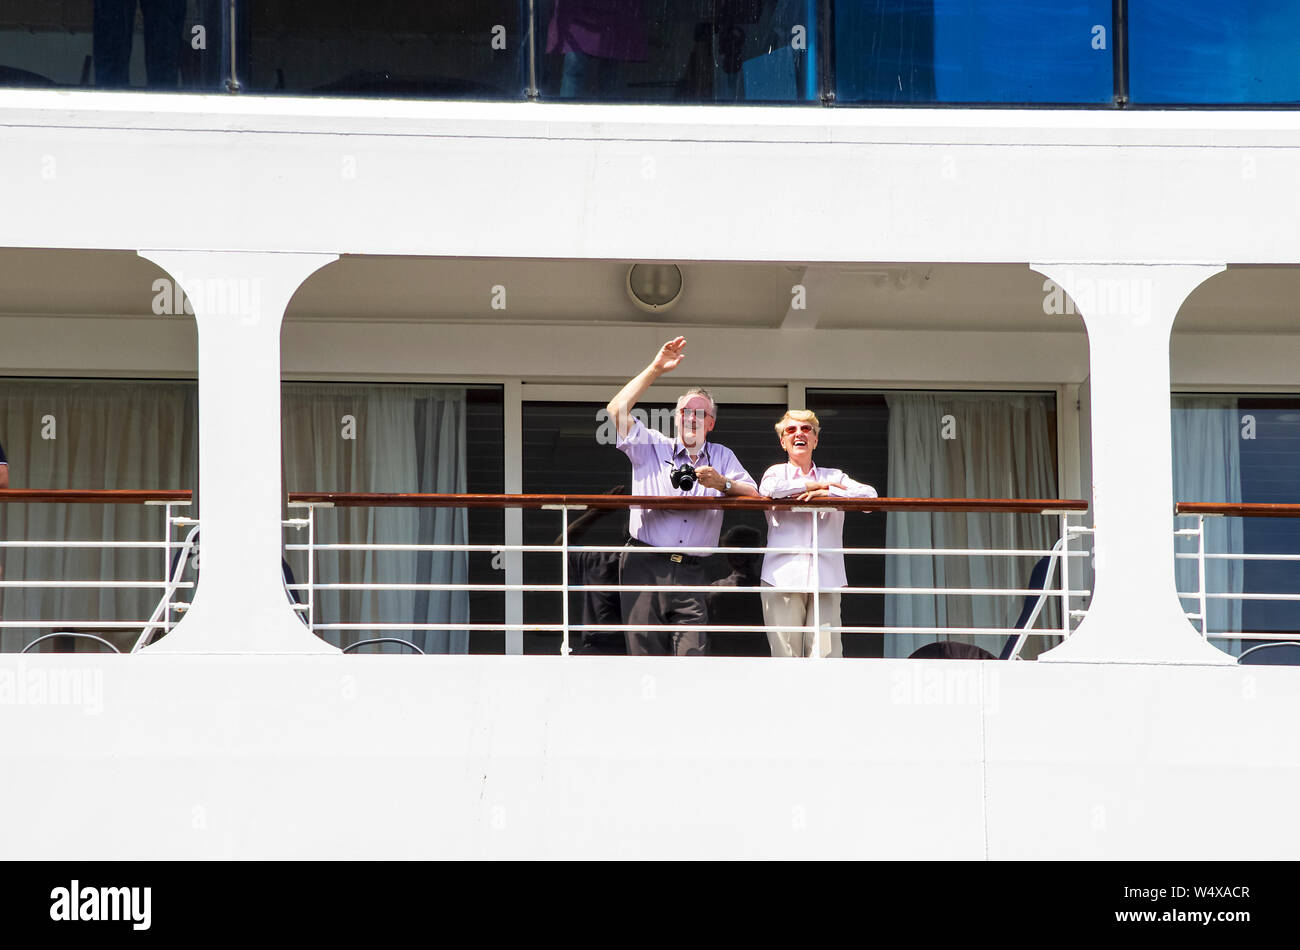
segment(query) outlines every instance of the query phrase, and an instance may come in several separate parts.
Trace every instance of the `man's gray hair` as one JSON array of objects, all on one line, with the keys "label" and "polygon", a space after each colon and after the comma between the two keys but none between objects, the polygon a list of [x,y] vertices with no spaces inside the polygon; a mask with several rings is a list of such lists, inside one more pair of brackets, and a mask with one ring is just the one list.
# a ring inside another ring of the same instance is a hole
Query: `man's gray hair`
[{"label": "man's gray hair", "polygon": [[682,394],[677,400],[675,408],[679,413],[685,402],[692,397],[698,395],[705,397],[709,402],[710,409],[708,410],[716,421],[717,415],[717,405],[715,400],[711,393],[706,389],[702,387],[692,387]]}]

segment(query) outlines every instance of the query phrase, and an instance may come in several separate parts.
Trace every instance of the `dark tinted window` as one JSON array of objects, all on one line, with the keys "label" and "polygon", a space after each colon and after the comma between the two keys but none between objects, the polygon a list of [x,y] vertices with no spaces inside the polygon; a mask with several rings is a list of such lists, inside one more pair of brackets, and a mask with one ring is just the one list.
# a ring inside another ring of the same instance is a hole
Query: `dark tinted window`
[{"label": "dark tinted window", "polygon": [[249,91],[334,96],[457,98],[521,98],[525,92],[526,22],[519,0],[419,3],[406,0],[372,0],[363,4],[349,0],[262,0],[242,4],[240,82]]},{"label": "dark tinted window", "polygon": [[39,88],[61,87],[144,88],[156,91],[200,91],[225,89],[223,65],[230,60],[224,45],[223,0],[7,0],[0,8],[0,86]]},{"label": "dark tinted window", "polygon": [[542,97],[599,101],[788,102],[816,100],[819,96],[816,65],[819,3],[800,0],[544,0],[538,4],[538,84]]},{"label": "dark tinted window", "polygon": [[[572,402],[531,402],[523,404],[524,493],[600,494],[616,486],[630,486],[632,469],[627,457],[612,444],[602,444],[596,437],[602,425],[597,414],[605,408],[603,404]],[[767,466],[781,460],[781,453],[772,426],[784,409],[767,405],[720,405],[717,424],[709,439],[732,449],[757,483]],[[596,520],[574,545],[621,545],[627,538],[627,512],[613,512]],[[549,510],[524,511],[524,544],[552,544],[560,534],[561,512]],[[713,653],[769,656],[764,634],[723,634],[713,638]],[[558,555],[538,553],[525,555],[525,584],[558,584],[562,575]],[[524,595],[525,622],[560,623],[563,609],[557,594],[538,593]],[[560,634],[525,633],[525,653],[559,653]],[[766,536],[766,519],[758,512],[731,512],[724,515],[722,534],[737,525],[749,525]],[[732,572],[725,557],[714,554],[707,562],[711,578],[719,580]],[[578,624],[582,615],[581,595],[573,594],[570,604],[571,621]],[[570,512],[571,522],[581,513]]]}]

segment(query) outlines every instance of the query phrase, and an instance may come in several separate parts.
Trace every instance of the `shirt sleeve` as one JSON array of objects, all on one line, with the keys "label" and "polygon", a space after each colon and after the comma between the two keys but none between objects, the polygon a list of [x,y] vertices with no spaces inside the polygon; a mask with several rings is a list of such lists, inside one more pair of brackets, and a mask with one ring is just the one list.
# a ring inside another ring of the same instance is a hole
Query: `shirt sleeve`
[{"label": "shirt sleeve", "polygon": [[757,489],[757,484],[739,461],[734,452],[728,449],[723,458],[724,467],[721,472],[725,478],[730,480],[734,483],[745,483]]},{"label": "shirt sleeve", "polygon": [[627,455],[634,466],[656,460],[655,445],[668,439],[656,430],[649,429],[641,423],[639,419],[632,417],[632,422],[625,436],[620,434],[615,446]]},{"label": "shirt sleeve", "polygon": [[786,467],[783,463],[769,468],[763,477],[759,490],[761,495],[772,498],[783,498],[802,494],[808,490],[806,486],[808,479],[802,478],[790,478],[786,476]]},{"label": "shirt sleeve", "polygon": [[870,485],[858,482],[841,472],[836,482],[831,484],[828,489],[832,497],[859,498],[874,498],[879,497],[877,491]]}]

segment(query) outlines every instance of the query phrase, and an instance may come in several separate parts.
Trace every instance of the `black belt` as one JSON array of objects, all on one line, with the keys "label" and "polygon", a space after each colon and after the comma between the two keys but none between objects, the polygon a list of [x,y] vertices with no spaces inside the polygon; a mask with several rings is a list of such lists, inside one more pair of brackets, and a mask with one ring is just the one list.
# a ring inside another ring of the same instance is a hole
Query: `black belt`
[{"label": "black belt", "polygon": [[631,546],[647,548],[651,548],[669,559],[672,563],[678,563],[688,566],[699,566],[704,559],[699,556],[673,552],[654,546],[635,538],[629,537],[627,544]]}]

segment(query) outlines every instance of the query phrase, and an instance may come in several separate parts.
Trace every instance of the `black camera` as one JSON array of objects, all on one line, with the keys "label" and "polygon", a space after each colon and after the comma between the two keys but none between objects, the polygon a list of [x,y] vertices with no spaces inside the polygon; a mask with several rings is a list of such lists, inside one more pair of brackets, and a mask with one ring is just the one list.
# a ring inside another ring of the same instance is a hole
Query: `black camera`
[{"label": "black camera", "polygon": [[690,492],[696,485],[698,477],[694,467],[688,463],[683,463],[678,467],[671,469],[669,476],[672,487],[684,492]]}]

